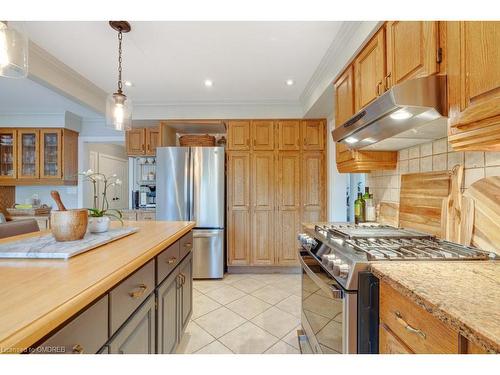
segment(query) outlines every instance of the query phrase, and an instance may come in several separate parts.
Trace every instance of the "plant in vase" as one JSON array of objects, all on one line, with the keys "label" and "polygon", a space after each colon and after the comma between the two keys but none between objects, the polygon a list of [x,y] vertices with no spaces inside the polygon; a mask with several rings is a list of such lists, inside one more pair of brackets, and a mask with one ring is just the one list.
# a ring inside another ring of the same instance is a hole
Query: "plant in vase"
[{"label": "plant in vase", "polygon": [[[93,187],[93,208],[87,208],[89,212],[89,219],[88,228],[91,233],[99,233],[106,232],[109,228],[110,218],[114,218],[120,221],[123,226],[122,212],[117,209],[110,209],[107,194],[109,187],[116,185],[121,185],[122,181],[114,174],[108,177],[104,174],[95,172],[90,169],[85,172],[79,173],[79,175],[83,176],[85,181],[91,182]],[[98,199],[98,182],[103,182],[102,201],[101,205],[99,208]]]}]

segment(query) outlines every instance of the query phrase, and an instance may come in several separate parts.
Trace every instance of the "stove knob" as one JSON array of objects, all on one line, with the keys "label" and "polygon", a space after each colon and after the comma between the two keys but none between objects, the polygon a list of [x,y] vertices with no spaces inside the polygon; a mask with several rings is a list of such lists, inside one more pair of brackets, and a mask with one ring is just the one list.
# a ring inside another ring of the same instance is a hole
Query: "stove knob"
[{"label": "stove knob", "polygon": [[332,274],[335,276],[339,276],[340,274],[340,267],[338,265],[332,264]]},{"label": "stove knob", "polygon": [[305,238],[306,234],[302,233],[299,233],[297,237],[297,238],[300,242],[304,242],[303,241]]},{"label": "stove knob", "polygon": [[338,267],[340,268],[339,271],[340,275],[339,276],[343,278],[347,278],[349,270],[349,266],[346,264],[342,264]]}]

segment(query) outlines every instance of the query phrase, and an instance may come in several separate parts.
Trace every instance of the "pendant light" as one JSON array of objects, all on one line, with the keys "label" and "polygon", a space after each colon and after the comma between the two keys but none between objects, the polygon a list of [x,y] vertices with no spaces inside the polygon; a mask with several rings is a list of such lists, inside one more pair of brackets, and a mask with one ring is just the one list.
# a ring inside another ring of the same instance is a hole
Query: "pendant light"
[{"label": "pendant light", "polygon": [[0,76],[10,78],[25,78],[28,73],[28,40],[26,36],[9,26],[8,28],[7,21],[0,21]]},{"label": "pendant light", "polygon": [[132,104],[130,99],[123,93],[122,86],[122,33],[128,33],[131,29],[130,24],[126,21],[108,21],[111,27],[118,32],[118,88],[117,92],[108,95],[106,103],[106,124],[116,130],[121,131],[127,130],[131,128],[131,124]]}]

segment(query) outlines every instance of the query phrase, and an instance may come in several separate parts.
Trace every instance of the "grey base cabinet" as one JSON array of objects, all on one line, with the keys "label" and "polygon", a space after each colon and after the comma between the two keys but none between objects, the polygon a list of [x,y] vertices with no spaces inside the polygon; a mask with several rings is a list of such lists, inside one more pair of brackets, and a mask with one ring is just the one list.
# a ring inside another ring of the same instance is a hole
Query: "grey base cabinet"
[{"label": "grey base cabinet", "polygon": [[179,265],[175,271],[161,283],[157,290],[157,352],[161,354],[168,354],[174,352],[190,319],[192,312],[192,262],[192,253],[190,253]]},{"label": "grey base cabinet", "polygon": [[144,303],[130,318],[120,329],[108,344],[110,354],[155,354],[155,298],[152,294]]}]

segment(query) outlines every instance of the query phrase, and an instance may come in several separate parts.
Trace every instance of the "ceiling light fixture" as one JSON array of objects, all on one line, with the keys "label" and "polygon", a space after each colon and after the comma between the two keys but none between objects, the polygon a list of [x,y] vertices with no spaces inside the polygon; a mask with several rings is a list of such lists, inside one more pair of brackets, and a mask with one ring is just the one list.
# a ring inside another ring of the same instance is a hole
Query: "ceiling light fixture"
[{"label": "ceiling light fixture", "polygon": [[123,93],[122,86],[122,33],[128,33],[131,29],[130,24],[126,21],[108,21],[111,27],[118,32],[118,88],[117,92],[108,95],[106,103],[106,124],[116,130],[121,131],[130,129],[131,127],[132,104],[130,99]]},{"label": "ceiling light fixture", "polygon": [[209,79],[207,79],[204,81],[204,85],[207,87],[212,87],[213,85],[213,81]]},{"label": "ceiling light fixture", "polygon": [[292,79],[287,79],[285,82],[287,86],[291,86],[294,85],[294,80]]},{"label": "ceiling light fixture", "polygon": [[28,40],[23,34],[12,28],[8,28],[7,21],[0,21],[0,76],[11,78],[25,78],[28,73]]}]

